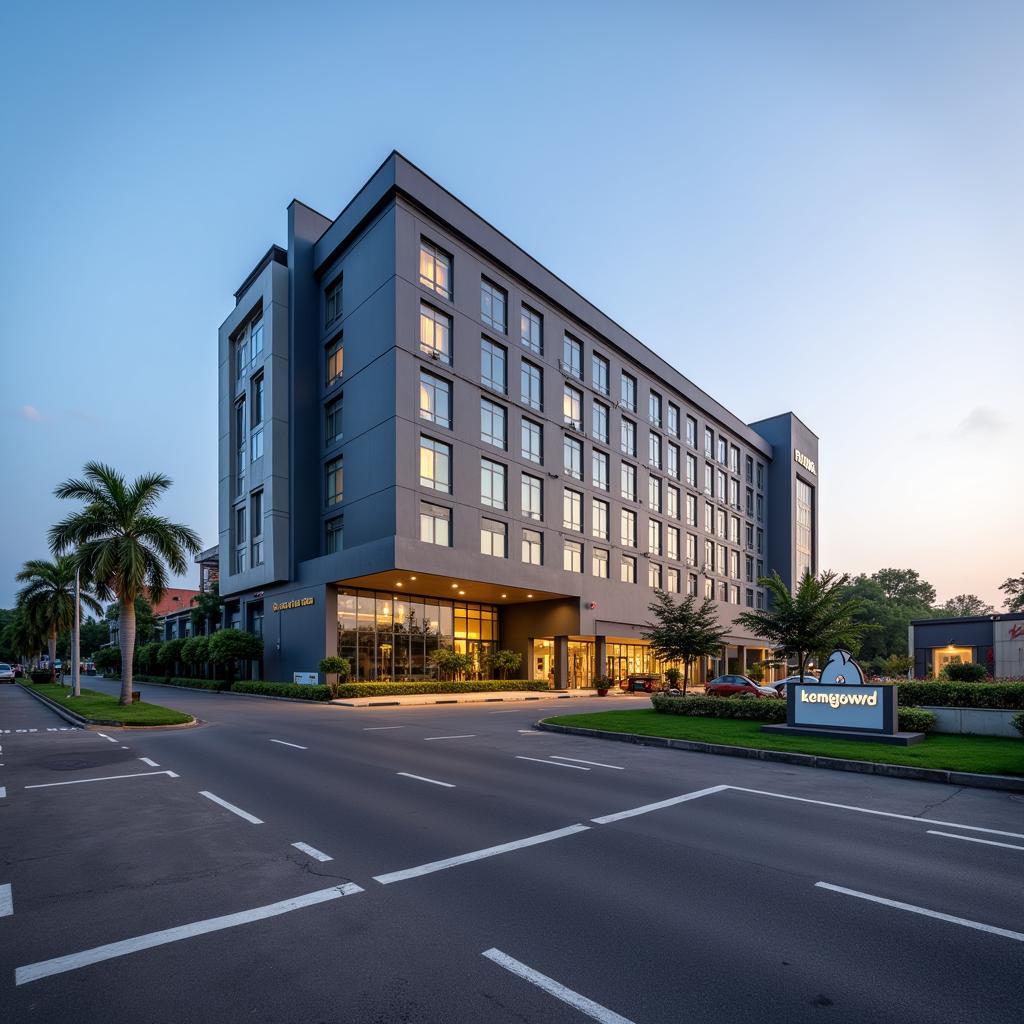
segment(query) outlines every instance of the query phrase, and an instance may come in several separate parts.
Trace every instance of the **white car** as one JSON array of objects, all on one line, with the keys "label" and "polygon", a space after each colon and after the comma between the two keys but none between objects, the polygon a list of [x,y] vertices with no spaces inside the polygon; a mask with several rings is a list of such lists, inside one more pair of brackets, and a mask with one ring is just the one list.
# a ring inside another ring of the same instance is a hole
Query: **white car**
[{"label": "white car", "polygon": [[12,664],[0,662],[0,683],[13,683],[15,679],[15,673]]},{"label": "white car", "polygon": [[773,683],[769,684],[781,697],[787,697],[788,684],[793,683],[816,684],[819,682],[818,678],[810,675],[805,675],[801,677],[798,675],[793,675]]}]

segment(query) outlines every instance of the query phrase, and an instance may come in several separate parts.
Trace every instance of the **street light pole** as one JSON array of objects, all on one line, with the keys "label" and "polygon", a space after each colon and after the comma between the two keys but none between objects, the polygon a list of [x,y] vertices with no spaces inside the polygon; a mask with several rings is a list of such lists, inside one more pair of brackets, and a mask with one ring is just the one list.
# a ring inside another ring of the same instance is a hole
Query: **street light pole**
[{"label": "street light pole", "polygon": [[74,621],[72,640],[72,692],[74,697],[80,697],[80,569],[76,568],[75,583]]}]

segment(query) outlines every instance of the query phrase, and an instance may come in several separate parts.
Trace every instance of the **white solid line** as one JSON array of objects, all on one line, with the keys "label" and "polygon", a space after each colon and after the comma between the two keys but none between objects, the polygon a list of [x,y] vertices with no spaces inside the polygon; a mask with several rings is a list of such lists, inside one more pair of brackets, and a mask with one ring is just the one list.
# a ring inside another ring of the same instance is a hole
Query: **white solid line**
[{"label": "white solid line", "polygon": [[945,821],[925,818],[909,815],[872,809],[851,805],[847,805],[768,791],[763,791],[745,787],[727,786],[722,788],[783,799],[892,818],[919,823],[934,824],[966,830],[1015,838],[1024,839],[1024,834]]},{"label": "white solid line", "polygon": [[551,841],[588,830],[589,826],[576,824],[565,828],[461,855],[374,877],[375,881],[385,885],[431,873],[451,867]]},{"label": "white solid line", "polygon": [[558,755],[551,755],[553,759],[575,762],[582,764],[608,768],[618,770],[626,770],[620,766],[615,766],[598,762],[574,758],[566,757]]},{"label": "white solid line", "polygon": [[531,729],[521,729],[517,730],[519,734],[524,735],[540,736],[544,734],[539,731]]},{"label": "white solid line", "polygon": [[898,901],[892,900],[820,881],[814,884],[817,887],[913,913],[1019,941],[1024,943],[1024,933],[1013,931],[950,915]]},{"label": "white solid line", "polygon": [[400,729],[405,727],[398,725],[400,726],[378,727],[364,727],[363,731],[382,731]]},{"label": "white solid line", "polygon": [[148,765],[152,767],[159,767],[159,764],[147,757],[140,757],[139,760]]},{"label": "white solid line", "polygon": [[986,845],[1014,850],[1024,851],[1024,846],[983,839],[977,837],[961,835],[934,830],[928,830],[927,834],[946,837]]},{"label": "white solid line", "polygon": [[298,749],[306,750],[309,748],[304,746],[293,743],[285,741],[274,739],[270,739],[270,742],[276,743],[280,745],[284,745]]},{"label": "white solid line", "polygon": [[164,775],[174,778],[180,777],[175,773],[167,770],[142,773],[134,773],[123,775],[74,780],[45,784],[40,784],[26,785],[24,789],[46,788],[76,784],[115,780],[129,778]]},{"label": "white solid line", "polygon": [[664,808],[717,793],[730,788],[724,785],[719,785],[668,799],[608,815],[592,819],[593,823],[603,824],[610,823]]},{"label": "white solid line", "polygon": [[417,775],[405,772],[398,772],[397,775],[430,783],[447,788],[456,788],[454,784],[444,782]]},{"label": "white solid line", "polygon": [[517,713],[517,711],[513,709],[508,710],[503,710],[490,712],[489,714],[506,714]]},{"label": "white solid line", "polygon": [[105,734],[101,733],[97,733],[98,736],[100,736],[108,741],[113,743],[117,743],[117,740]]},{"label": "white solid line", "polygon": [[588,771],[592,770],[579,765],[565,764],[556,761],[539,758],[516,755],[516,759],[538,762],[571,769]]},{"label": "white solid line", "polygon": [[253,824],[263,824],[264,822],[254,816],[208,791],[200,791],[200,794],[234,813]]},{"label": "white solid line", "polygon": [[57,958],[17,968],[15,972],[16,985],[21,985],[50,976],[161,945],[283,914],[299,909],[364,891],[351,882],[265,906],[180,926],[116,942]]},{"label": "white solid line", "polygon": [[458,739],[463,738],[474,738],[476,734],[461,734],[459,735],[437,736],[424,738],[425,741],[438,740]]},{"label": "white solid line", "polygon": [[316,860],[322,862],[327,862],[333,860],[333,858],[309,845],[302,842],[297,842],[290,844],[295,848],[305,853]]},{"label": "white solid line", "polygon": [[482,952],[483,956],[521,978],[535,985],[544,991],[602,1024],[633,1024],[628,1019],[587,998],[533,969],[495,948]]},{"label": "white solid line", "polygon": [[0,917],[10,916],[13,915],[13,910],[12,887],[10,883],[0,884]]}]

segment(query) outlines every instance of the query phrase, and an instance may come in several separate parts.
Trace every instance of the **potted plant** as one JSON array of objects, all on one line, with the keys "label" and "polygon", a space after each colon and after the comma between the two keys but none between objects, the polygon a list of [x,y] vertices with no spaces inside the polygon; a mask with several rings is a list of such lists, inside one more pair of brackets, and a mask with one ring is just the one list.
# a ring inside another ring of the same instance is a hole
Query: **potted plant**
[{"label": "potted plant", "polygon": [[668,688],[673,689],[677,689],[679,680],[681,676],[680,670],[676,666],[671,666],[666,669],[664,674],[668,684]]},{"label": "potted plant", "polygon": [[593,684],[597,691],[597,697],[606,697],[612,684],[612,680],[605,676],[594,678]]}]

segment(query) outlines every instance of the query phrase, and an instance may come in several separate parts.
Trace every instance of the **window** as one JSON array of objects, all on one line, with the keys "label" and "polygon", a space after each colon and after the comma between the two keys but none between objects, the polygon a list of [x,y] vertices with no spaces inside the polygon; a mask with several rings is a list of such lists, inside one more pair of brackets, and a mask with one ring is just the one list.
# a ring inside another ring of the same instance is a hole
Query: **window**
[{"label": "window", "polygon": [[763,489],[764,485],[764,465],[758,462],[757,467],[757,476],[756,485],[758,489]]},{"label": "window", "polygon": [[253,322],[250,328],[250,365],[255,367],[261,358],[263,349],[263,327],[262,316]]},{"label": "window", "polygon": [[670,567],[667,571],[666,590],[670,593],[679,593],[680,589],[680,574],[678,569]]},{"label": "window", "polygon": [[566,540],[563,543],[563,570],[578,573],[582,573],[583,569],[582,566],[583,544],[579,542]]},{"label": "window", "polygon": [[543,520],[543,480],[529,474],[523,473],[521,479],[521,512],[523,517],[539,521]]},{"label": "window", "polygon": [[507,558],[507,524],[484,518],[481,520],[480,547],[481,554],[502,558]]},{"label": "window", "polygon": [[[343,436],[342,423],[342,397],[340,396],[327,404],[325,408],[325,445],[328,446],[341,440]],[[422,413],[422,396],[421,398],[421,415]],[[421,396],[422,394],[422,382],[421,384]]]},{"label": "window", "polygon": [[662,566],[651,561],[648,565],[648,587],[655,589],[662,589]]},{"label": "window", "polygon": [[421,418],[445,428],[451,428],[451,401],[452,387],[451,382],[433,375],[425,371],[420,371],[419,398]]},{"label": "window", "polygon": [[726,474],[720,469],[716,469],[716,486],[715,493],[719,499],[725,501],[727,493],[726,480]]},{"label": "window", "polygon": [[236,338],[234,344],[234,355],[235,363],[236,377],[240,382],[250,367],[249,348],[249,336],[247,330],[243,329]]},{"label": "window", "polygon": [[583,446],[581,441],[566,434],[563,438],[563,467],[565,472],[574,479],[582,481],[582,466]]},{"label": "window", "polygon": [[538,464],[543,464],[543,426],[524,417],[521,422],[521,457]]},{"label": "window", "polygon": [[265,390],[263,373],[254,378],[252,384],[251,419],[252,433],[251,437],[250,458],[252,462],[263,456],[263,431],[264,409],[264,396]]},{"label": "window", "polygon": [[563,527],[577,532],[582,532],[582,494],[566,487],[563,492]]},{"label": "window", "polygon": [[452,298],[452,261],[451,257],[425,239],[421,239],[420,250],[420,284],[449,300]]},{"label": "window", "polygon": [[686,524],[689,526],[697,526],[697,499],[692,495],[686,495]]},{"label": "window", "polygon": [[481,477],[480,502],[485,506],[503,510],[507,509],[506,469],[504,465],[482,457],[481,462]]},{"label": "window", "polygon": [[244,505],[235,509],[235,540],[236,544],[235,557],[235,573],[246,572],[248,565],[248,553],[246,541],[246,511]]},{"label": "window", "polygon": [[704,530],[709,533],[714,533],[714,508],[712,504],[708,502],[704,502]]},{"label": "window", "polygon": [[[815,572],[813,552],[814,512],[814,489],[798,476],[796,480],[795,494],[796,516],[795,547],[795,573],[797,581],[801,580],[806,572]],[[763,497],[758,494],[758,519],[760,519],[763,511]]]},{"label": "window", "polygon": [[609,456],[605,453],[595,449],[592,452],[592,482],[593,486],[606,491],[609,489]]},{"label": "window", "polygon": [[538,531],[527,529],[522,530],[522,561],[527,564],[538,565],[542,565],[542,534]]},{"label": "window", "polygon": [[421,351],[443,363],[451,364],[451,341],[452,321],[451,317],[425,303],[420,304],[420,332],[419,343]]},{"label": "window", "polygon": [[420,502],[420,541],[441,546],[451,546],[451,509],[426,502]]},{"label": "window", "polygon": [[669,526],[665,530],[666,542],[666,557],[675,560],[679,560],[679,550],[680,532],[678,528]]},{"label": "window", "polygon": [[250,496],[251,551],[251,566],[255,567],[263,564],[264,560],[263,533],[263,491],[259,489]]},{"label": "window", "polygon": [[680,451],[677,445],[668,442],[667,449],[667,471],[669,475],[675,479],[679,479],[680,473]]},{"label": "window", "polygon": [[521,365],[521,402],[539,411],[543,410],[543,369],[523,359]]},{"label": "window", "polygon": [[696,574],[687,574],[687,594],[691,596],[697,596],[698,592],[698,579]]},{"label": "window", "polygon": [[662,551],[662,532],[661,523],[651,518],[648,523],[648,554],[661,555]]},{"label": "window", "polygon": [[343,459],[335,458],[327,463],[325,467],[325,490],[326,502],[328,506],[336,504],[343,500]]},{"label": "window", "polygon": [[543,354],[543,316],[526,305],[521,305],[521,338],[522,344],[532,351],[538,354]]},{"label": "window", "polygon": [[686,459],[686,483],[691,487],[696,487],[697,462],[696,457],[691,454],[687,454]]},{"label": "window", "polygon": [[563,415],[565,423],[570,423],[582,430],[582,392],[566,383],[563,389]]},{"label": "window", "polygon": [[731,445],[729,451],[729,467],[731,472],[735,474],[739,474],[739,457],[740,455],[738,447]]},{"label": "window", "polygon": [[652,511],[662,512],[662,481],[653,475],[649,477],[648,485],[648,506]]},{"label": "window", "polygon": [[339,337],[326,347],[326,387],[330,388],[343,378],[343,343]]},{"label": "window", "polygon": [[748,608],[752,608],[754,605],[754,591],[748,587],[745,591],[745,606]]},{"label": "window", "polygon": [[695,449],[697,446],[697,420],[687,414],[686,419],[686,443],[691,447]]},{"label": "window", "polygon": [[606,579],[609,578],[609,553],[606,549],[592,548],[592,573],[594,577]]},{"label": "window", "polygon": [[718,462],[724,465],[728,460],[728,443],[726,439],[720,436],[718,439],[717,454]]},{"label": "window", "polygon": [[729,573],[732,578],[736,579],[740,579],[739,553],[736,551],[729,551]]},{"label": "window", "polygon": [[740,522],[737,516],[729,516],[729,534],[728,538],[732,543],[739,544]]},{"label": "window", "polygon": [[636,443],[636,424],[624,417],[621,419],[620,434],[620,446],[623,453],[632,457],[636,457],[637,452]]},{"label": "window", "polygon": [[728,586],[725,582],[720,582],[718,588],[718,600],[724,603],[728,603]]},{"label": "window", "polygon": [[636,379],[630,375],[623,371],[620,376],[620,404],[630,411],[636,413]]},{"label": "window", "polygon": [[709,428],[705,428],[704,435],[704,453],[706,457],[711,458],[713,457],[713,431]]},{"label": "window", "polygon": [[[764,518],[764,499],[763,495],[759,494],[756,497],[756,518],[760,523]],[[801,481],[797,480],[798,502],[798,509],[800,497],[799,493]]]},{"label": "window", "polygon": [[744,527],[745,543],[745,547],[749,550],[753,550],[754,546],[754,528],[752,524],[748,523]]},{"label": "window", "polygon": [[745,479],[747,484],[753,484],[753,469],[754,463],[752,457],[748,455],[745,458]]},{"label": "window", "polygon": [[653,425],[659,427],[662,425],[662,400],[660,395],[653,391],[649,391],[649,422]]},{"label": "window", "polygon": [[595,400],[592,403],[592,435],[595,440],[601,443],[609,444],[609,411],[608,406],[599,401]]},{"label": "window", "polygon": [[713,483],[714,473],[713,468],[710,463],[705,463],[704,472],[704,485],[703,490],[706,495],[713,496],[714,491]]},{"label": "window", "polygon": [[482,277],[481,282],[481,321],[500,333],[507,333],[507,292],[499,286]]},{"label": "window", "polygon": [[[764,553],[764,533],[762,529],[758,528],[756,532],[757,537],[756,546],[756,551],[759,555]],[[759,570],[758,575],[763,575]]]},{"label": "window", "polygon": [[340,278],[327,287],[325,294],[325,317],[324,321],[325,325],[329,325],[342,316],[342,280]]},{"label": "window", "polygon": [[670,435],[677,438],[679,437],[680,413],[679,407],[669,401],[667,409],[667,430]]},{"label": "window", "polygon": [[624,546],[635,547],[637,540],[637,515],[635,511],[623,509],[620,512],[620,543]]},{"label": "window", "polygon": [[581,380],[583,379],[582,362],[582,343],[567,333],[563,337],[563,353],[560,367],[563,371]]},{"label": "window", "polygon": [[697,539],[694,534],[686,533],[686,561],[687,565],[695,566],[697,558]]},{"label": "window", "polygon": [[247,457],[247,438],[246,407],[245,400],[243,397],[235,406],[236,470],[236,493],[242,493],[244,489],[245,472]]},{"label": "window", "polygon": [[506,408],[481,398],[481,440],[503,450],[507,448]]},{"label": "window", "polygon": [[420,482],[421,486],[451,494],[451,446],[421,435],[420,444]]},{"label": "window", "polygon": [[592,500],[592,535],[597,539],[607,540],[609,536],[608,530],[609,526],[609,503],[603,500],[594,498]]},{"label": "window", "polygon": [[333,554],[343,550],[343,524],[344,520],[343,516],[337,516],[326,521],[325,528],[325,553],[329,554]]},{"label": "window", "polygon": [[729,482],[729,496],[728,500],[731,507],[736,508],[740,508],[739,497],[739,480],[730,477]]},{"label": "window", "polygon": [[740,591],[738,586],[734,585],[730,585],[729,592],[729,599],[731,603],[738,605],[740,600]]},{"label": "window", "polygon": [[635,556],[623,555],[620,562],[620,578],[621,582],[630,583],[636,583],[636,573],[637,561]]},{"label": "window", "polygon": [[486,338],[481,338],[481,380],[484,385],[503,394],[507,392],[507,376],[506,353],[504,347]]},{"label": "window", "polygon": [[748,487],[746,490],[746,515],[752,517],[754,514],[754,501],[753,496],[754,494],[753,489]]},{"label": "window", "polygon": [[704,597],[707,599],[714,599],[714,582],[711,578],[707,577],[704,580]]},{"label": "window", "polygon": [[680,516],[680,507],[679,503],[680,493],[678,488],[668,485],[666,489],[666,503],[665,510],[667,516],[678,520]]},{"label": "window", "polygon": [[662,469],[661,438],[657,433],[649,432],[649,446],[648,459],[649,465],[653,468],[658,469]]},{"label": "window", "polygon": [[609,395],[609,390],[610,372],[608,359],[595,352],[592,355],[592,385],[595,390],[605,395]]},{"label": "window", "polygon": [[716,572],[722,575],[726,575],[727,571],[726,547],[722,544],[716,544],[715,549],[716,553],[715,560],[715,566]]},{"label": "window", "polygon": [[715,567],[714,562],[714,543],[709,540],[705,540],[704,545],[704,562],[702,569],[706,572],[713,572]]},{"label": "window", "polygon": [[751,556],[747,555],[744,560],[744,577],[747,582],[754,583],[754,560]]},{"label": "window", "polygon": [[635,501],[637,496],[636,489],[636,467],[630,464],[623,462],[621,465],[620,477],[621,485],[621,496],[626,499]]}]

